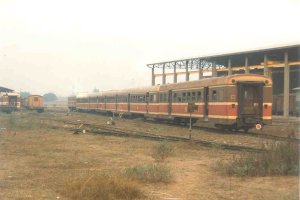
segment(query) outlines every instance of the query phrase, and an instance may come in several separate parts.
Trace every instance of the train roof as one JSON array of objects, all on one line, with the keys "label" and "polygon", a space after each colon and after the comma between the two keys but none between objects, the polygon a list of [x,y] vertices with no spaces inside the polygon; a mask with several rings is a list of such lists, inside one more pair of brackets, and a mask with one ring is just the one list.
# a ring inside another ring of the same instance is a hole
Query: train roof
[{"label": "train roof", "polygon": [[145,94],[147,92],[158,92],[160,87],[160,85],[155,85],[157,86],[153,86],[143,87],[133,88],[121,90],[112,90],[100,92],[88,94],[87,96],[84,97],[89,97],[106,96],[124,95],[131,94]]},{"label": "train roof", "polygon": [[253,74],[235,74],[237,75],[233,75],[221,77],[217,77],[209,78],[198,80],[186,82],[177,83],[173,84],[159,85],[143,87],[135,88],[120,90],[113,90],[94,93],[89,94],[87,93],[77,95],[76,98],[85,98],[101,96],[113,96],[117,95],[138,94],[145,94],[148,92],[153,92],[173,90],[180,89],[189,89],[209,86],[228,85],[232,85],[240,81],[255,82],[263,82],[267,85],[272,85],[272,79],[269,77],[261,75]]},{"label": "train roof", "polygon": [[256,82],[264,82],[267,80],[269,81],[265,84],[272,85],[272,79],[268,77],[262,75],[250,74],[238,74],[234,75],[226,76],[222,77],[218,77],[208,78],[200,80],[171,84],[161,85],[160,87],[160,91],[166,91],[170,90],[183,89],[196,88],[209,86],[230,85],[232,85],[239,81]]},{"label": "train roof", "polygon": [[154,86],[143,87],[135,88],[127,89],[118,91],[117,95],[118,93],[118,95],[127,94],[144,94],[148,92],[158,92],[160,87],[161,87],[160,85],[156,85]]},{"label": "train roof", "polygon": [[27,97],[43,97],[40,95],[30,95]]}]

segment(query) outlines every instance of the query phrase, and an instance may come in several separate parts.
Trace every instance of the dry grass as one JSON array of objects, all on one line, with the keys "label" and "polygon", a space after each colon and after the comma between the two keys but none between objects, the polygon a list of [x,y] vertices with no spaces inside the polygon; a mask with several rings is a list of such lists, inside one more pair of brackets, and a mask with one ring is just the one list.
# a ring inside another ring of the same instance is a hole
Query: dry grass
[{"label": "dry grass", "polygon": [[63,196],[76,200],[126,200],[146,198],[145,197],[139,185],[133,181],[126,179],[121,176],[101,175],[94,174],[89,176],[71,178],[66,181],[64,185],[59,191]]},{"label": "dry grass", "polygon": [[[163,164],[171,171],[171,181],[166,184],[162,182],[153,182],[143,179],[133,178],[137,174],[144,174],[136,171],[151,171],[152,165],[147,163],[153,163],[152,150],[161,143],[153,141],[95,135],[89,133],[74,135],[72,131],[66,128],[64,123],[56,120],[74,121],[79,120],[105,124],[108,118],[97,115],[74,113],[68,116],[64,113],[37,113],[27,112],[25,113],[13,113],[14,122],[10,120],[10,115],[0,113],[0,127],[7,127],[11,124],[18,134],[12,134],[7,131],[0,132],[0,199],[18,200],[37,199],[45,200],[50,199],[90,199],[97,195],[98,185],[103,185],[101,194],[108,194],[102,198],[123,199],[128,195],[128,199],[136,197],[142,199],[210,199],[214,200],[221,199],[266,199],[285,200],[291,198],[298,197],[298,193],[290,193],[298,189],[298,177],[292,176],[246,177],[242,179],[229,176],[222,176],[211,169],[211,165],[217,160],[227,160],[231,158],[232,152],[199,147],[184,143],[169,143],[177,152],[166,158],[167,162],[153,162],[155,166]],[[116,125],[126,128],[134,128],[141,131],[152,130],[159,134],[166,131],[170,134],[175,134],[178,129],[158,124],[147,124],[140,122],[126,120],[118,121]],[[126,176],[125,169],[134,171],[131,175]],[[162,170],[155,170],[164,176],[169,173]],[[140,191],[141,196],[134,196]]]},{"label": "dry grass", "polygon": [[265,152],[256,154],[243,154],[242,156],[236,157],[229,162],[219,161],[216,163],[214,168],[218,171],[231,176],[259,176],[282,175],[288,175],[299,176],[299,148],[298,144],[289,142],[283,142],[278,144],[272,144]]},{"label": "dry grass", "polygon": [[146,165],[141,165],[132,167],[125,170],[125,174],[128,178],[141,181],[141,182],[152,183],[170,183],[173,178],[170,168],[168,167],[164,164],[150,164]]}]

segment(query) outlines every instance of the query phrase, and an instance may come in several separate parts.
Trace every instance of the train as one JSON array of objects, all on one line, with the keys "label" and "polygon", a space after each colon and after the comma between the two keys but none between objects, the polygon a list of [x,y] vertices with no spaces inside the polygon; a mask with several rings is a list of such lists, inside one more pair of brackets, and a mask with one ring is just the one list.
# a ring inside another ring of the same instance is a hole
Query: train
[{"label": "train", "polygon": [[34,110],[40,113],[43,112],[44,112],[43,99],[43,97],[39,95],[31,95],[27,97],[22,99],[22,106],[27,109],[30,110]]},{"label": "train", "polygon": [[261,129],[264,125],[272,124],[272,79],[263,75],[249,74],[237,74],[228,76],[207,78],[200,80],[170,84],[160,85],[120,90],[106,91],[70,97],[68,103],[70,110],[102,112],[134,116],[149,117],[158,120],[167,120],[176,123],[182,123],[186,124],[190,122],[199,126],[208,127],[214,127],[233,130],[237,131],[242,130],[246,132],[251,128]]},{"label": "train", "polygon": [[10,91],[12,92],[0,92],[0,109],[2,112],[11,113],[11,112],[20,110],[21,105],[20,98],[20,94],[16,92]]}]

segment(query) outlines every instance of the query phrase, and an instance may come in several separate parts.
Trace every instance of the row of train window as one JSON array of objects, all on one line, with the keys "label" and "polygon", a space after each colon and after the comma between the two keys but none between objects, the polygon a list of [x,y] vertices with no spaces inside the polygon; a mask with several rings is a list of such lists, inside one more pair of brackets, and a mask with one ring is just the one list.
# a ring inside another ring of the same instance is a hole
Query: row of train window
[{"label": "row of train window", "polygon": [[[130,98],[130,102],[133,103],[144,103],[149,101],[151,103],[156,103],[160,102],[163,103],[167,103],[171,101],[175,103],[184,102],[203,102],[204,100],[204,91],[202,90],[200,91],[188,91],[172,92],[171,94],[172,99],[169,98],[170,94],[166,92],[167,93],[160,93],[159,96],[156,94],[150,94],[148,98],[146,95],[140,95],[112,96],[107,96],[105,101],[105,97],[101,97],[85,98],[78,99],[78,103],[113,103],[117,102],[124,103],[128,103],[128,97]],[[213,90],[209,92],[207,97],[209,101],[223,101],[224,99],[224,91],[222,90]]]}]

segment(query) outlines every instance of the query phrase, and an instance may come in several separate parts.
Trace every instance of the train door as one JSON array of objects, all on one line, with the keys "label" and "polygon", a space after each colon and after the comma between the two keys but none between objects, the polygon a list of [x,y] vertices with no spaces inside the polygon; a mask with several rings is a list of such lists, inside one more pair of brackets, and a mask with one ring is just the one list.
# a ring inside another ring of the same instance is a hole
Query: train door
[{"label": "train door", "polygon": [[149,92],[147,92],[146,95],[145,99],[146,105],[146,112],[148,115],[149,111]]},{"label": "train door", "polygon": [[118,95],[116,95],[115,98],[115,111],[117,111],[118,107]]},{"label": "train door", "polygon": [[128,112],[130,112],[130,97],[131,99],[130,94],[128,94],[127,98],[127,102]]},{"label": "train door", "polygon": [[104,110],[106,110],[107,106],[106,105],[107,101],[107,97],[105,95],[104,97]]},{"label": "train door", "polygon": [[204,102],[204,112],[203,110],[204,114],[203,112],[204,117],[204,121],[208,121],[209,107],[208,108],[209,96],[209,89],[208,87],[204,87],[204,96],[203,94]]},{"label": "train door", "polygon": [[171,115],[172,111],[172,90],[169,90],[168,93],[168,115]]},{"label": "train door", "polygon": [[262,113],[263,95],[263,84],[261,83],[239,83],[237,84],[238,88],[238,112],[239,118],[249,117],[253,118],[258,118],[262,117]]}]

